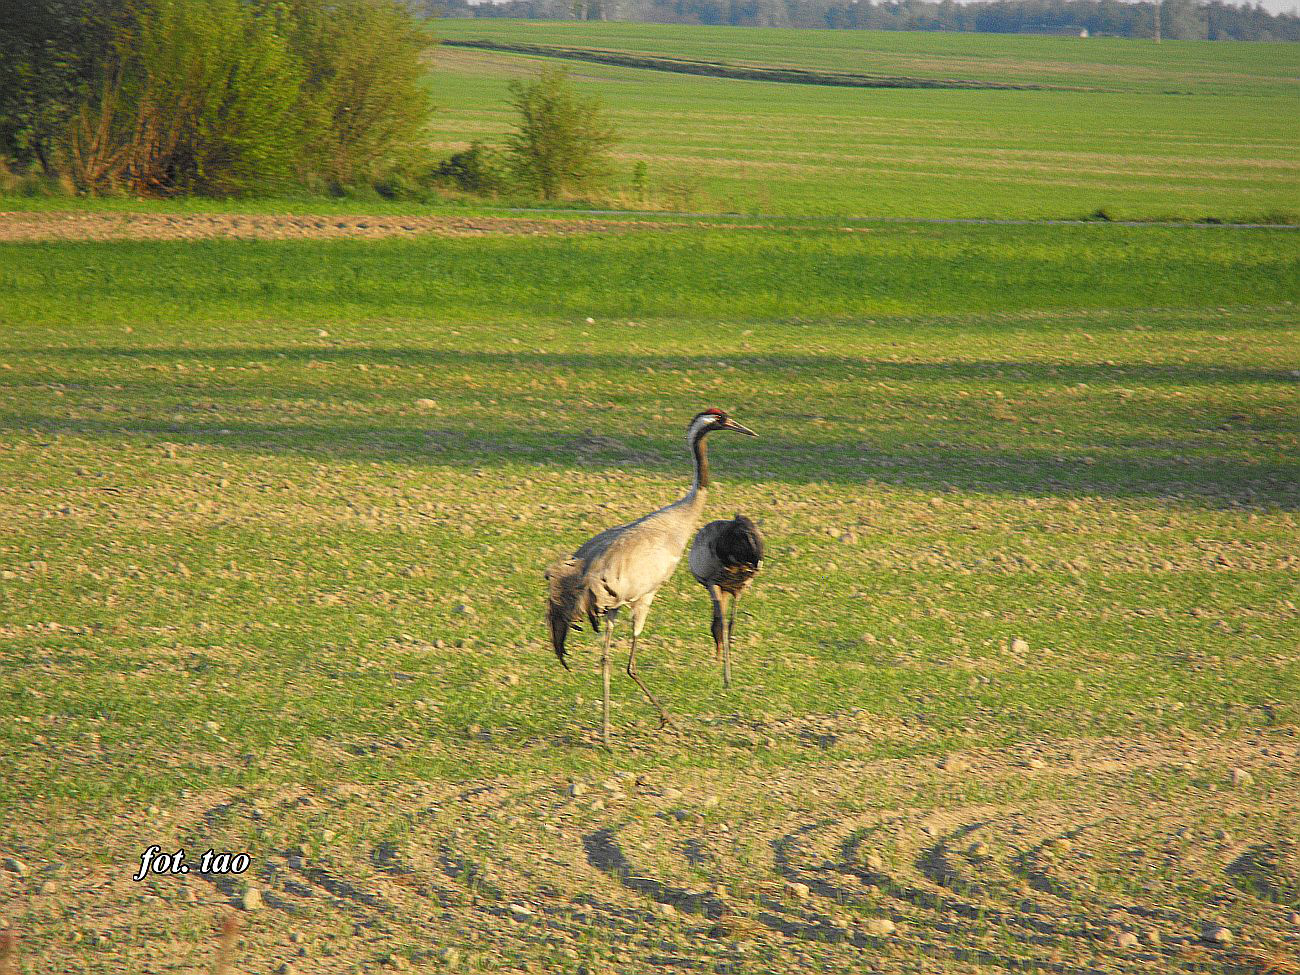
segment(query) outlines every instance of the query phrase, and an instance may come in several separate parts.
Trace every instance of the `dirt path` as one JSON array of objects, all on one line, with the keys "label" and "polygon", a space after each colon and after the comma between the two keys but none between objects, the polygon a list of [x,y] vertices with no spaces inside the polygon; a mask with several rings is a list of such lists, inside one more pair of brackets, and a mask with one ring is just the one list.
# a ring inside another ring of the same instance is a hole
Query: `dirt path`
[{"label": "dirt path", "polygon": [[663,227],[647,222],[486,217],[252,214],[180,214],[81,212],[0,212],[0,241],[151,239],[155,240],[181,240],[225,237],[241,239],[372,238],[426,235],[452,237],[499,235],[566,235]]},{"label": "dirt path", "polygon": [[[552,219],[529,217],[495,217],[254,214],[180,214],[85,212],[32,212],[0,211],[0,242],[71,240],[190,240],[220,238],[267,240],[411,237],[426,235],[446,237],[473,237],[499,235],[552,236],[673,229],[681,227],[739,229],[798,227],[797,220],[782,218],[745,219],[741,222],[726,214],[666,213],[658,220],[604,219],[617,216],[619,211],[577,211],[579,219]],[[1002,225],[1078,224],[1084,221],[950,220],[911,218],[853,218],[853,224],[834,228],[849,233],[871,232],[866,224],[885,225],[899,223]],[[1145,225],[1189,227],[1299,229],[1289,225],[1216,225],[1183,223]],[[1107,224],[1087,222],[1090,226],[1139,226],[1118,221]]]}]

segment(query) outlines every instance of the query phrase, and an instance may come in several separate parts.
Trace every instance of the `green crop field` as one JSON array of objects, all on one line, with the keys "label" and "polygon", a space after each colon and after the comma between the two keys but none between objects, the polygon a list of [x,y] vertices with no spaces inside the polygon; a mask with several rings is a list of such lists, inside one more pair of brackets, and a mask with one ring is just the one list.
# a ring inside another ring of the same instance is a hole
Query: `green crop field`
[{"label": "green crop field", "polygon": [[[1288,229],[896,225],[862,230],[630,225],[585,233],[365,240],[24,242],[0,247],[0,924],[18,935],[0,953],[18,973],[272,972],[851,972],[1260,973],[1292,970],[1300,931],[1300,655],[1300,463],[1300,236]],[[724,690],[712,657],[707,598],[682,566],[656,602],[639,654],[641,672],[681,726],[662,732],[633,684],[616,671],[613,750],[599,748],[595,640],[575,633],[571,674],[551,656],[542,619],[542,568],[592,534],[680,497],[691,476],[682,432],[690,415],[713,404],[730,410],[760,438],[714,436],[710,518],[747,511],[767,534],[768,558],[736,625],[736,685]],[[133,877],[147,846],[249,853],[247,873]]]},{"label": "green crop field", "polygon": [[[499,143],[511,127],[506,83],[548,64],[568,64],[577,79],[602,96],[624,133],[616,198],[623,206],[786,214],[1016,218],[1079,218],[1101,210],[1120,218],[1296,219],[1300,211],[1300,52],[1296,45],[1172,42],[938,34],[674,27],[653,25],[448,20],[433,26],[443,39],[535,44],[757,65],[1094,89],[1023,91],[839,88],[707,77],[446,46],[435,51],[431,80],[440,107],[434,121],[435,147],[448,152],[476,139]],[[645,200],[634,192],[630,177],[638,160],[647,164],[650,188]]]},{"label": "green crop field", "polygon": [[1161,44],[1118,38],[1076,38],[933,32],[840,31],[664,25],[582,21],[553,22],[486,19],[436,21],[436,35],[445,40],[485,40],[685,58],[734,64],[807,68],[936,79],[952,78],[1123,91],[1282,96],[1296,97],[1300,55],[1290,44],[1167,41]]}]

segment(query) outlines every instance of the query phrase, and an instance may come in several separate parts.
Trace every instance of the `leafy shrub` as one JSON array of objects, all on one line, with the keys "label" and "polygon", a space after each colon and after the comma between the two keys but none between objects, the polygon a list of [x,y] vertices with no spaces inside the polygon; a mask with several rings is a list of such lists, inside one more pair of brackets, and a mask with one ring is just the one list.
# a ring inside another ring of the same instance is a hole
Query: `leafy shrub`
[{"label": "leafy shrub", "polygon": [[106,53],[113,45],[116,28],[126,19],[125,0],[0,0],[0,155],[9,157],[19,171],[38,164],[47,176],[58,170],[59,154],[66,127],[78,111]]},{"label": "leafy shrub", "polygon": [[422,56],[434,41],[412,19],[406,8],[393,0],[290,0],[293,20],[293,44],[306,69],[303,108],[312,136],[309,143],[314,168],[335,190],[375,178],[397,167],[417,143],[432,109],[430,95],[424,85]]},{"label": "leafy shrub", "polygon": [[475,141],[469,148],[453,154],[438,165],[432,172],[432,179],[441,185],[450,186],[463,191],[483,195],[496,195],[505,191],[510,185],[510,174],[506,161],[498,150]]},{"label": "leafy shrub", "polygon": [[648,188],[648,167],[644,160],[639,160],[635,163],[632,179],[632,190],[636,198],[640,202],[645,202]]},{"label": "leafy shrub", "polygon": [[0,158],[0,193],[13,196],[32,198],[48,198],[72,196],[76,194],[76,187],[67,177],[47,174],[38,168],[30,166],[25,172],[16,172]]},{"label": "leafy shrub", "polygon": [[256,185],[281,182],[290,176],[303,138],[297,109],[303,74],[273,18],[238,0],[209,0],[200,6],[187,0],[154,0],[135,32],[126,36],[121,52],[122,74],[116,92],[105,86],[105,97],[120,98],[129,109],[125,119],[129,139],[125,165],[126,180],[138,191],[163,193],[185,191],[225,194],[243,192]]},{"label": "leafy shrub", "polygon": [[596,187],[612,174],[610,151],[619,139],[615,129],[605,118],[602,104],[598,98],[580,96],[563,68],[547,68],[532,82],[510,82],[511,103],[519,114],[518,129],[507,139],[511,168],[521,184],[548,200],[555,199],[563,193]]}]

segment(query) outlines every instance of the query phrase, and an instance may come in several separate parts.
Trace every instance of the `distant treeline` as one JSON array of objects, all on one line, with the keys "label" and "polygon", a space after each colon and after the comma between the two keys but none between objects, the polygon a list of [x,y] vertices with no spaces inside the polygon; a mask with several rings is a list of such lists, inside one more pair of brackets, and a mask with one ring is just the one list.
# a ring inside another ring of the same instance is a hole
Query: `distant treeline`
[{"label": "distant treeline", "polygon": [[[948,0],[734,0],[509,0],[471,4],[466,0],[414,0],[413,5],[427,13],[453,17],[616,20],[664,23],[778,27],[1016,33],[1066,33],[1145,38],[1154,36],[1156,19],[1154,2],[1127,3],[1120,0],[994,0],[966,5]],[[1269,13],[1260,6],[1188,0],[1164,0],[1161,12],[1161,35],[1173,39],[1300,41],[1300,15]]]}]

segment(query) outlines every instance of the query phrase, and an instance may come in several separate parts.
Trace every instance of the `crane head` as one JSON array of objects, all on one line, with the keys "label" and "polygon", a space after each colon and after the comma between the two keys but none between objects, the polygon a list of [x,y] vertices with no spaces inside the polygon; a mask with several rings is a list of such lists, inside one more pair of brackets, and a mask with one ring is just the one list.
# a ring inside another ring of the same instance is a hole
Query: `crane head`
[{"label": "crane head", "polygon": [[698,414],[693,418],[689,427],[690,437],[693,440],[715,430],[728,430],[741,433],[750,436],[758,436],[755,432],[732,419],[725,411],[715,408],[710,408]]}]

